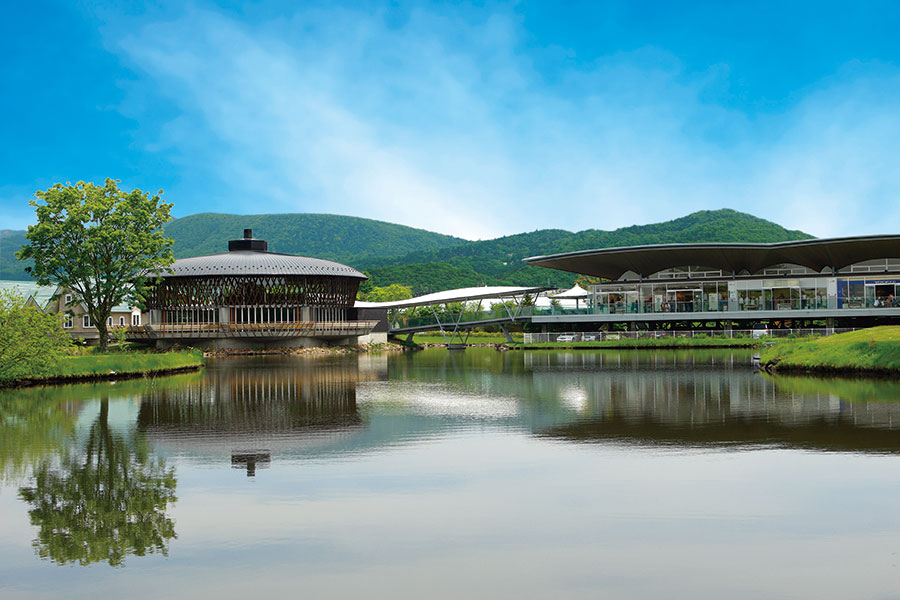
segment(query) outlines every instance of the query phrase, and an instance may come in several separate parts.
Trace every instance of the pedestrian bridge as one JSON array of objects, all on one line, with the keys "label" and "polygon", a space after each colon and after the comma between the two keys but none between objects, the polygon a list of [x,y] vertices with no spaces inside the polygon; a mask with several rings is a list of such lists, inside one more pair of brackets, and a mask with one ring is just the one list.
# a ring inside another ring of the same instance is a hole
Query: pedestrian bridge
[{"label": "pedestrian bridge", "polygon": [[504,327],[507,324],[531,321],[534,300],[550,288],[541,287],[484,286],[449,290],[408,299],[388,302],[356,302],[355,309],[386,309],[390,335],[407,335],[411,338],[413,333],[440,330],[449,347],[466,344],[471,328],[498,324],[508,340],[513,341]]}]

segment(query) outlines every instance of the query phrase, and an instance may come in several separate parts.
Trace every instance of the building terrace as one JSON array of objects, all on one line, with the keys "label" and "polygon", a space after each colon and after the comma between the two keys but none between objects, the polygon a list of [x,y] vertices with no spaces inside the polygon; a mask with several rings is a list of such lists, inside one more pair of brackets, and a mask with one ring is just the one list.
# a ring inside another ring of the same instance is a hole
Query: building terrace
[{"label": "building terrace", "polygon": [[567,320],[582,321],[739,321],[840,319],[854,325],[900,319],[900,235],[884,235],[761,244],[666,244],[591,250],[527,258],[526,263],[602,278],[602,282],[591,287],[586,309],[552,308],[534,316],[534,322]]}]

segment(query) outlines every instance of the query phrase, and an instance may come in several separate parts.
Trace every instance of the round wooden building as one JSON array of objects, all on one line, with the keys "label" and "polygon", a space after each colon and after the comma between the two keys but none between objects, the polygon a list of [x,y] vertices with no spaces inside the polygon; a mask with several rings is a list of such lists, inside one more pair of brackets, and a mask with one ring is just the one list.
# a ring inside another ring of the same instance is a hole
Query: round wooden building
[{"label": "round wooden building", "polygon": [[346,265],[321,259],[269,252],[267,241],[253,238],[251,229],[245,229],[243,238],[228,242],[228,253],[180,259],[172,264],[146,298],[145,307],[150,322],[130,330],[130,339],[155,340],[159,348],[176,344],[220,348],[259,348],[321,345],[327,343],[356,344],[369,342],[368,335],[378,322],[357,319],[353,306],[359,285],[367,276]]}]

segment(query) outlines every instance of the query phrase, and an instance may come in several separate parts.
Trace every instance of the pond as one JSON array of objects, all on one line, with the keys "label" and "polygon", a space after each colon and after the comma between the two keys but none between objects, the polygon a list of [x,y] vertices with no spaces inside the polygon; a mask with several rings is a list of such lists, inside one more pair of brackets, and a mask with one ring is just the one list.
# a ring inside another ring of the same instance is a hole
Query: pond
[{"label": "pond", "polygon": [[750,351],[568,351],[498,352],[486,347],[461,351],[434,349],[410,353],[216,359],[201,373],[135,381],[0,391],[0,597],[246,598],[279,596],[409,598],[509,597],[710,598],[900,598],[900,382],[771,377],[756,372]]}]

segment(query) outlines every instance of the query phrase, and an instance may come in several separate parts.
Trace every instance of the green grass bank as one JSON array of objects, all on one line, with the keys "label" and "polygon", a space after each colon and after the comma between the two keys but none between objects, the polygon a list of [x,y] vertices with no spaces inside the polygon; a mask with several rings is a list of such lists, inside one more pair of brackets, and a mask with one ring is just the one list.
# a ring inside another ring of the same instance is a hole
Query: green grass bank
[{"label": "green grass bank", "polygon": [[63,358],[53,371],[36,376],[0,380],[0,387],[8,387],[106,379],[118,379],[179,372],[199,369],[205,364],[202,352],[193,350],[158,353],[125,352],[102,354],[87,354]]},{"label": "green grass bank", "polygon": [[[635,339],[625,338],[583,342],[543,342],[524,345],[524,335],[520,332],[511,332],[514,342],[508,348],[523,349],[595,349],[599,348],[618,349],[641,349],[646,348],[657,349],[706,348],[749,348],[762,346],[762,340],[745,337],[703,336],[699,335],[692,337],[641,338]],[[506,338],[500,333],[472,332],[467,341],[468,345],[507,344]],[[447,340],[440,334],[426,333],[428,334],[416,334],[413,339],[414,343],[422,345],[443,345]],[[461,337],[453,340],[460,343],[465,337],[465,332]]]},{"label": "green grass bank", "polygon": [[674,349],[697,348],[747,348],[758,347],[762,345],[762,340],[745,337],[708,337],[697,336],[689,337],[641,338],[633,339],[627,338],[598,341],[561,342],[547,343],[523,344],[519,346],[509,346],[524,349],[554,349],[558,348],[575,349]]},{"label": "green grass bank", "polygon": [[819,338],[803,340],[784,340],[763,349],[760,355],[760,365],[768,371],[818,372],[847,373],[864,373],[888,375],[900,375],[900,326],[881,326]]}]

